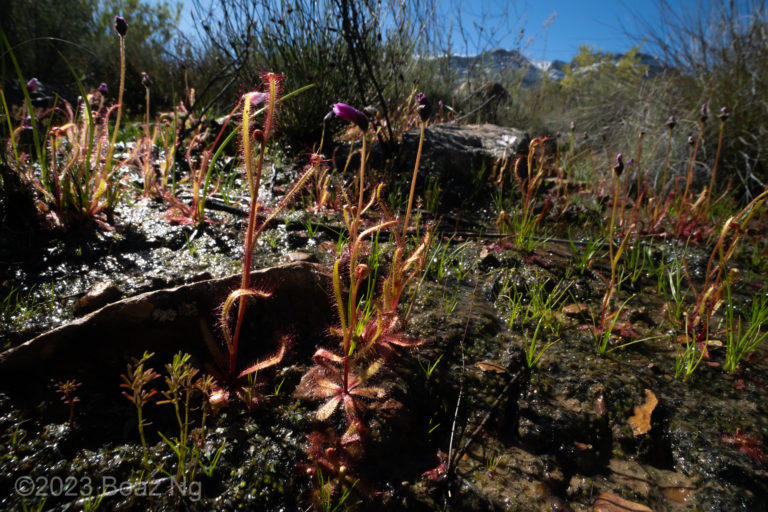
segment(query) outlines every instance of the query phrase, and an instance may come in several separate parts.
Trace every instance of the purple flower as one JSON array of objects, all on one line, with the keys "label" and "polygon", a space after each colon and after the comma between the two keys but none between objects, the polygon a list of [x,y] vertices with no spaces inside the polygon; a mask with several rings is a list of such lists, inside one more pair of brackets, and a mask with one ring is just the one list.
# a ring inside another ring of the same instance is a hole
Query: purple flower
[{"label": "purple flower", "polygon": [[438,106],[441,108],[445,107],[444,106],[444,104],[442,100],[439,100],[438,102]]},{"label": "purple flower", "polygon": [[250,92],[245,95],[246,101],[250,101],[250,106],[253,107],[265,102],[269,99],[269,94],[262,92]]},{"label": "purple flower", "polygon": [[727,107],[723,106],[720,110],[720,112],[718,116],[721,121],[724,122],[727,120],[730,115],[729,111],[728,111]]},{"label": "purple flower", "polygon": [[702,123],[706,121],[708,119],[707,108],[707,104],[705,103],[701,106],[700,115],[700,119]]},{"label": "purple flower", "polygon": [[430,116],[432,111],[432,106],[425,94],[421,92],[416,94],[417,105],[416,109],[422,121],[422,122],[426,122]]},{"label": "purple flower", "polygon": [[125,19],[120,16],[115,16],[114,21],[114,27],[115,29],[121,37],[125,36],[127,32],[128,26]]},{"label": "purple flower", "polygon": [[142,85],[146,88],[147,88],[151,87],[152,83],[152,81],[149,75],[145,72],[141,72],[142,81],[141,79]]},{"label": "purple flower", "polygon": [[616,163],[614,167],[614,171],[618,177],[621,175],[624,169],[623,157],[621,153],[618,153],[616,157]]},{"label": "purple flower", "polygon": [[30,93],[35,93],[39,89],[40,83],[38,79],[33,77],[26,83],[26,87]]},{"label": "purple flower", "polygon": [[339,117],[355,123],[363,131],[367,130],[369,123],[368,117],[364,113],[349,105],[342,103],[337,103],[333,105],[333,113]]},{"label": "purple flower", "polygon": [[21,127],[25,130],[33,130],[32,118],[30,116],[26,116]]},{"label": "purple flower", "polygon": [[98,87],[97,89],[100,94],[104,96],[107,95],[108,91],[108,88],[106,83],[102,82]]}]

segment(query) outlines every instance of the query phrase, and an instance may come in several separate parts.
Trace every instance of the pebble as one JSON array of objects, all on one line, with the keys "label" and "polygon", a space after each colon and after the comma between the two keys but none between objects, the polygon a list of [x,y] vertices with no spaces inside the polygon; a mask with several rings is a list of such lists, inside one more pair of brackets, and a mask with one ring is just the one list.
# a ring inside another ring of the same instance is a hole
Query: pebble
[{"label": "pebble", "polygon": [[73,316],[78,317],[83,316],[121,298],[122,292],[112,280],[106,280],[98,283],[91,288],[80,298],[76,300],[73,306]]}]

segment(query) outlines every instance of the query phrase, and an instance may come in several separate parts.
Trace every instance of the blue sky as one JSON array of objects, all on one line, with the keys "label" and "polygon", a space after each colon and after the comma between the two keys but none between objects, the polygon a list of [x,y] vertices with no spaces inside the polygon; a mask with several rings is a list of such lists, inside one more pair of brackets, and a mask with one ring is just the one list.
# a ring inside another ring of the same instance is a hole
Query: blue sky
[{"label": "blue sky", "polygon": [[[632,12],[640,12],[651,20],[656,12],[656,0],[629,0],[625,3],[620,0],[440,0],[440,9],[445,23],[460,19],[465,29],[466,45],[455,26],[453,30],[454,53],[475,53],[479,50],[492,48],[519,49],[528,57],[544,60],[558,59],[568,61],[575,55],[579,46],[583,44],[594,46],[596,50],[622,52],[631,48],[634,42],[624,34],[621,24],[631,30],[637,26]],[[187,1],[184,5],[180,29],[191,33],[191,2]],[[697,0],[669,0],[672,5],[692,6],[698,4]],[[493,35],[492,39],[494,44],[488,38],[489,33]],[[523,28],[523,37],[519,37]],[[148,0],[153,3],[159,0]]]},{"label": "blue sky", "polygon": [[[527,21],[525,25],[526,34],[533,39],[524,52],[530,57],[547,60],[570,60],[575,54],[579,45],[586,44],[599,50],[623,52],[631,48],[634,44],[623,32],[620,22],[629,27],[635,26],[633,17],[627,8],[617,1],[593,0],[543,0],[526,3],[522,10],[523,16]],[[635,2],[633,9],[647,10],[653,7],[653,2]]]},{"label": "blue sky", "polygon": [[[585,44],[593,47],[597,50],[623,52],[633,47],[633,41],[623,32],[622,25],[631,30],[637,26],[633,12],[641,12],[650,19],[656,11],[656,1],[631,1],[631,8],[619,1],[591,0],[552,0],[499,2],[491,0],[472,2],[463,2],[462,19],[467,26],[483,24],[485,33],[494,32],[497,37],[501,37],[499,46],[506,49],[518,48],[529,57],[544,60],[558,59],[568,61],[575,55],[579,46]],[[488,43],[481,32],[472,27],[476,31],[467,34],[469,53],[474,53],[477,47]],[[463,53],[464,42],[455,36],[456,50]],[[681,0],[683,4],[692,4],[690,0]],[[520,38],[521,28],[524,32]]]}]

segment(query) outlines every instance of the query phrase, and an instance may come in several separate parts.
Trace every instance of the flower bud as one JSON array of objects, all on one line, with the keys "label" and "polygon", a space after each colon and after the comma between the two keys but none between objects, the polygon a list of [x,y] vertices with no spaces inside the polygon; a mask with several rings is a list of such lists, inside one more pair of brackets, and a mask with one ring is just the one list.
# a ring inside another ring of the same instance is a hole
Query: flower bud
[{"label": "flower bud", "polygon": [[693,146],[695,143],[694,137],[691,135],[689,135],[687,141],[690,146]]},{"label": "flower bud", "polygon": [[705,103],[701,105],[700,115],[700,119],[702,123],[706,121],[708,119],[707,104]]},{"label": "flower bud", "polygon": [[665,123],[669,130],[675,129],[673,128],[677,125],[675,117],[671,114]]},{"label": "flower bud", "polygon": [[146,88],[150,88],[152,84],[152,80],[146,72],[141,72],[141,77],[142,77],[141,81],[142,85]]},{"label": "flower bud", "polygon": [[615,172],[617,176],[621,176],[622,172],[623,172],[624,168],[623,158],[621,153],[619,153],[616,157],[616,163],[614,167],[614,172]]},{"label": "flower bud", "polygon": [[727,108],[728,107],[723,106],[720,110],[718,117],[722,122],[725,122],[730,116],[730,114]]},{"label": "flower bud", "polygon": [[333,112],[339,117],[355,123],[362,131],[366,131],[369,125],[369,118],[362,112],[349,105],[342,103],[337,103],[333,105]]},{"label": "flower bud", "polygon": [[100,94],[105,95],[108,93],[108,88],[106,83],[102,82],[98,87],[97,89]]},{"label": "flower bud", "polygon": [[115,16],[114,21],[114,27],[120,36],[120,37],[124,37],[126,35],[128,27],[126,21],[123,17],[119,16]]},{"label": "flower bud", "polygon": [[432,111],[432,107],[427,97],[422,93],[420,92],[416,94],[417,105],[416,109],[423,123],[429,119]]},{"label": "flower bud", "polygon": [[26,83],[26,87],[29,92],[31,93],[35,93],[39,89],[40,83],[38,79],[33,77]]}]

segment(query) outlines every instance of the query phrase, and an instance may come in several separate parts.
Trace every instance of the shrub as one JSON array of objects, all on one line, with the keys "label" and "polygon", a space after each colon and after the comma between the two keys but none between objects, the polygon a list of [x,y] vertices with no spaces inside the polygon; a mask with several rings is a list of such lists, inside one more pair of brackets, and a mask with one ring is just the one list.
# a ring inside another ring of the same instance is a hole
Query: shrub
[{"label": "shrub", "polygon": [[[78,92],[67,65],[58,52],[63,55],[73,68],[80,72],[86,85],[94,87],[104,81],[111,92],[117,92],[120,73],[119,49],[114,37],[114,15],[122,13],[129,18],[130,29],[126,37],[126,53],[130,56],[127,62],[125,103],[136,111],[143,103],[144,93],[139,72],[144,71],[155,77],[167,77],[170,70],[177,67],[164,51],[173,36],[180,12],[180,4],[173,8],[166,2],[150,2],[139,0],[82,0],[63,4],[54,0],[17,0],[12,9],[5,9],[0,21],[0,27],[5,33],[25,75],[37,77],[54,92],[74,103]],[[153,90],[154,101],[161,105],[170,105],[173,97],[173,81],[158,79]],[[0,64],[7,74],[12,68],[7,53],[3,52]],[[0,83],[13,77],[12,73],[0,78]],[[10,99],[14,103],[21,102],[21,97]]]},{"label": "shrub", "polygon": [[[768,6],[764,0],[750,0],[743,2],[729,2],[725,0],[711,0],[692,8],[677,8],[667,0],[658,0],[656,4],[660,24],[651,24],[650,17],[638,16],[643,21],[640,37],[647,39],[652,46],[659,49],[658,53],[663,62],[679,72],[666,78],[666,94],[660,95],[649,89],[648,95],[670,106],[677,105],[680,114],[686,113],[690,120],[698,119],[698,106],[708,101],[714,112],[724,105],[732,112],[734,123],[727,125],[723,148],[721,168],[729,168],[736,172],[722,173],[718,176],[725,180],[727,175],[736,177],[746,200],[762,189],[768,178],[768,173],[760,163],[768,149],[768,110],[754,107],[763,103],[768,93],[768,76],[764,71],[768,65]],[[718,132],[718,123],[710,123],[705,136],[705,162],[710,169],[714,158]]]}]

